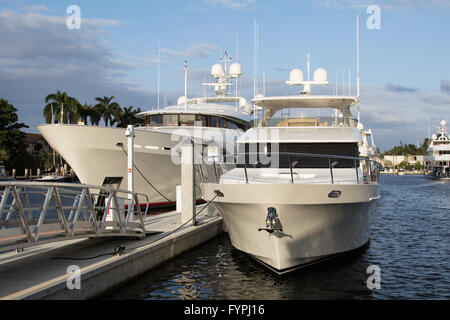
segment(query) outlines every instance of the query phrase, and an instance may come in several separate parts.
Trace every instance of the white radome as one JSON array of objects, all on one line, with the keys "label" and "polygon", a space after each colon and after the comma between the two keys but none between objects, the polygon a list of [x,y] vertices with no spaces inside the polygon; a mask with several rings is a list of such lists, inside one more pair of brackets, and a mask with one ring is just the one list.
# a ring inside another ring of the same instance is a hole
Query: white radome
[{"label": "white radome", "polygon": [[232,77],[236,77],[236,78],[241,76],[242,74],[242,68],[240,64],[239,63],[235,63],[230,66],[230,74]]},{"label": "white radome", "polygon": [[314,81],[319,82],[327,82],[328,80],[328,74],[326,70],[322,68],[318,68],[314,73]]},{"label": "white radome", "polygon": [[224,70],[221,64],[214,64],[211,69],[211,75],[216,78],[220,77],[224,75]]},{"label": "white radome", "polygon": [[302,70],[298,69],[293,69],[290,74],[290,82],[303,82],[304,80],[304,75]]}]

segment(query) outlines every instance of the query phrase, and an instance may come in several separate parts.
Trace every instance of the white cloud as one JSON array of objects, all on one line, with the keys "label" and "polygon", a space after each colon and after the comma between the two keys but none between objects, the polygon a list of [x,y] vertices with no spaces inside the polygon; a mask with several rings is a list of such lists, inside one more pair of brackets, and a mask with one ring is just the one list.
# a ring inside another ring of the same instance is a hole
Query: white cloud
[{"label": "white cloud", "polygon": [[204,2],[209,5],[215,6],[219,6],[234,9],[239,9],[248,8],[255,5],[256,4],[256,0],[205,0]]},{"label": "white cloud", "polygon": [[419,91],[419,89],[418,88],[403,86],[399,85],[395,85],[391,83],[387,83],[385,86],[385,87],[387,91],[398,92],[410,93]]},{"label": "white cloud", "polygon": [[188,48],[184,50],[179,51],[166,48],[161,49],[161,52],[163,52],[169,55],[174,56],[178,56],[190,58],[203,58],[207,57],[212,54],[219,51],[220,49],[221,48],[215,45],[202,43],[196,43],[198,44],[193,44]]},{"label": "white cloud", "polygon": [[186,10],[191,12],[202,13],[209,10],[211,8],[216,8],[220,7],[235,10],[254,10],[257,5],[257,0],[204,0],[202,5],[195,5],[191,4],[186,7]]},{"label": "white cloud", "polygon": [[54,10],[50,9],[43,4],[39,4],[41,5],[34,5],[22,7],[19,9],[20,11],[31,12],[50,12]]}]

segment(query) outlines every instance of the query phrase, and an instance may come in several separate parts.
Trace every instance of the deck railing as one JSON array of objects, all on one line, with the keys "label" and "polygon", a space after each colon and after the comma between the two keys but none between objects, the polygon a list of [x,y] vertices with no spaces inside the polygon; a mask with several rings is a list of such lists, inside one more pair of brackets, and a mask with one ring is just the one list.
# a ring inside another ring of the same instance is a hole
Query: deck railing
[{"label": "deck railing", "polygon": [[[330,182],[332,184],[337,183],[336,174],[337,169],[348,168],[355,169],[355,183],[360,184],[378,184],[380,180],[380,174],[381,164],[375,161],[366,158],[332,155],[301,153],[276,152],[266,153],[247,152],[245,153],[239,153],[234,157],[238,168],[244,168],[245,182],[248,183],[259,181],[254,178],[249,179],[249,169],[258,168],[282,168],[289,169],[290,179],[290,183],[295,184],[296,182],[295,175],[297,175],[301,169],[328,169]],[[220,173],[215,174],[215,181],[207,181],[203,180],[202,182],[219,182],[221,176],[225,171],[214,161],[214,168],[216,172],[220,168]],[[209,157],[214,160],[216,157]],[[262,157],[265,161],[260,161]]]}]

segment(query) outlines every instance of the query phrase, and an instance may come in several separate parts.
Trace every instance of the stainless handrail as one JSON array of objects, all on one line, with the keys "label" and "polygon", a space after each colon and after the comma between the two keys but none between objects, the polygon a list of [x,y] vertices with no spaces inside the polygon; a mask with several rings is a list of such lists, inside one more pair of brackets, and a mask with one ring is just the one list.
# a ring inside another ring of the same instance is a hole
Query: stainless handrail
[{"label": "stainless handrail", "polygon": [[[7,250],[23,248],[49,242],[91,237],[104,237],[119,236],[145,238],[146,230],[143,218],[147,215],[149,207],[149,200],[147,195],[106,186],[98,186],[78,184],[12,181],[0,183],[0,216],[0,250]],[[141,206],[139,198],[146,201],[145,210],[141,211]],[[116,220],[106,219],[115,215]]]},{"label": "stainless handrail", "polygon": [[[244,159],[243,163],[237,162],[238,166],[243,164],[245,175],[246,183],[249,184],[247,160],[245,156],[255,155],[257,156],[262,154],[266,157],[270,157],[273,155],[282,155],[288,157],[290,173],[291,173],[291,183],[295,183],[292,162],[292,157],[299,157],[322,158],[328,159],[328,167],[330,171],[331,184],[335,184],[334,169],[335,166],[332,160],[353,160],[354,165],[356,172],[356,180],[357,184],[360,184],[359,169],[363,172],[363,177],[364,183],[369,184],[374,182],[379,183],[380,170],[381,164],[377,161],[366,158],[346,156],[336,155],[302,153],[284,152],[269,152],[265,153],[253,152],[242,152],[235,155],[235,159]],[[373,164],[377,168],[374,174],[373,169]],[[218,157],[216,156],[210,156],[208,159]],[[364,171],[368,169],[367,176]],[[358,167],[358,161],[360,164]]]}]

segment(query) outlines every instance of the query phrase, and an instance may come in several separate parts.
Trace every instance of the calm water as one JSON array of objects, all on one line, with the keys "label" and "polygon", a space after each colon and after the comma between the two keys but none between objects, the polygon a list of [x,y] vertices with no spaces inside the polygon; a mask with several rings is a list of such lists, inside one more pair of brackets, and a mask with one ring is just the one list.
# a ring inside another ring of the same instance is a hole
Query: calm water
[{"label": "calm water", "polygon": [[[247,256],[232,247],[227,234],[182,255],[162,267],[149,271],[147,275],[103,298],[114,299],[166,300],[171,299],[241,299],[245,300],[304,299],[450,299],[450,293],[450,182],[438,182],[419,176],[382,176],[381,201],[377,214],[372,224],[372,239],[369,246],[359,252],[316,265],[282,277],[274,275]],[[381,270],[381,289],[373,291],[367,289],[366,282],[369,276],[366,271],[369,265],[378,265]]]}]

